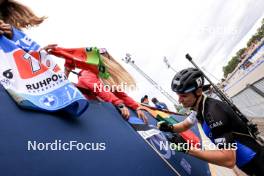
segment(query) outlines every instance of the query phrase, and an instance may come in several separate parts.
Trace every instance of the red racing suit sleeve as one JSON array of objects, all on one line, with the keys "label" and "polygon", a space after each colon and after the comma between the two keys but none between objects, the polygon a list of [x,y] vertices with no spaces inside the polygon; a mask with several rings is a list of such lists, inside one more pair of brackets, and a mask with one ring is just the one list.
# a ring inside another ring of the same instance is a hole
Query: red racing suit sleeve
[{"label": "red racing suit sleeve", "polygon": [[111,102],[114,105],[118,105],[125,102],[113,94],[110,90],[104,89],[104,85],[97,75],[97,74],[89,70],[83,70],[81,73],[81,74],[78,79],[78,86],[86,88],[97,96],[103,100],[107,102]]}]

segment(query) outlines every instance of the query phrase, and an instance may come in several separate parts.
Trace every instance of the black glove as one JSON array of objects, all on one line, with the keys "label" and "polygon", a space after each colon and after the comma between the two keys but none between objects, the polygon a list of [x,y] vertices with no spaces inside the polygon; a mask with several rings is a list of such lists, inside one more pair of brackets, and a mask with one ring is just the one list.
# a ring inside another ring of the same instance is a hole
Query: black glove
[{"label": "black glove", "polygon": [[168,136],[167,137],[168,141],[172,143],[174,145],[173,148],[177,151],[185,153],[189,153],[188,152],[190,148],[190,145],[189,144],[182,136],[177,133],[173,133],[172,135]]},{"label": "black glove", "polygon": [[161,121],[157,123],[157,126],[159,130],[166,132],[173,132],[173,126],[169,124],[168,125],[165,121]]}]

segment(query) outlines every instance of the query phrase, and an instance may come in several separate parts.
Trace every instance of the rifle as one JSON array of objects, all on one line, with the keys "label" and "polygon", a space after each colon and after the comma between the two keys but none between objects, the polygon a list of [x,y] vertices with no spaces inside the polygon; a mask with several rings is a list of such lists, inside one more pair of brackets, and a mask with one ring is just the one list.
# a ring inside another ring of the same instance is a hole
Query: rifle
[{"label": "rifle", "polygon": [[257,124],[256,124],[249,120],[248,119],[245,115],[241,113],[241,112],[232,102],[229,98],[227,98],[225,94],[209,79],[204,73],[196,64],[192,59],[192,57],[188,54],[187,53],[185,57],[194,65],[192,66],[194,66],[202,73],[204,77],[211,85],[215,91],[215,92],[221,100],[229,105],[240,120],[246,124],[250,136],[251,136],[262,146],[264,146],[264,138],[258,134],[260,134],[260,133],[258,129]]}]

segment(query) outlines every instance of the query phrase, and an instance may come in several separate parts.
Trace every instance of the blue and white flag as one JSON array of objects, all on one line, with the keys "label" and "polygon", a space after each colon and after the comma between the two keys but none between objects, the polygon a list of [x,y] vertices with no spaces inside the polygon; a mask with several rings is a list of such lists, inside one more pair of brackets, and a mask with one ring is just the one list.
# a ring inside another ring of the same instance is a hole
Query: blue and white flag
[{"label": "blue and white flag", "polygon": [[59,67],[53,60],[52,56],[48,54],[44,50],[40,50],[40,46],[35,42],[29,38],[21,31],[13,28],[13,38],[11,40],[2,35],[0,37],[0,82],[5,88],[20,107],[30,109],[47,111],[52,112],[61,110],[69,113],[74,116],[78,116],[88,108],[88,102],[82,94],[73,84],[69,82],[63,71]]}]

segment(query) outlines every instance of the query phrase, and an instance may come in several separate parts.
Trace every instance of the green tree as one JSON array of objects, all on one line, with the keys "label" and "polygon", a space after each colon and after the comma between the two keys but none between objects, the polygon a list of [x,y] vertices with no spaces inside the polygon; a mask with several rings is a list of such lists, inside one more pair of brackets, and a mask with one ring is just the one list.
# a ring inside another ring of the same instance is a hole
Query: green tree
[{"label": "green tree", "polygon": [[243,48],[239,50],[236,54],[238,57],[241,57],[244,53],[246,50],[246,48]]},{"label": "green tree", "polygon": [[239,57],[238,56],[234,56],[228,63],[227,65],[223,67],[224,77],[226,78],[229,73],[234,72],[232,71],[236,68],[240,61],[239,62]]},{"label": "green tree", "polygon": [[255,34],[251,37],[247,43],[247,47],[245,48],[243,48],[238,51],[235,56],[234,55],[230,61],[229,61],[227,65],[223,67],[224,77],[226,78],[229,73],[233,72],[233,71],[237,66],[240,61],[241,56],[246,52],[247,48],[249,48],[253,43],[257,43],[257,42],[262,40],[264,37],[264,17],[261,22],[261,25],[257,30],[256,34]]}]

